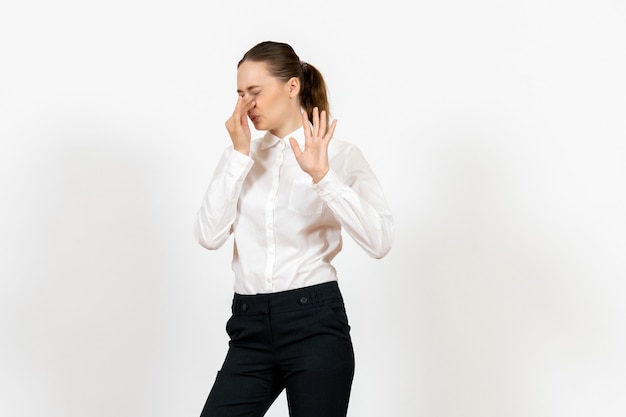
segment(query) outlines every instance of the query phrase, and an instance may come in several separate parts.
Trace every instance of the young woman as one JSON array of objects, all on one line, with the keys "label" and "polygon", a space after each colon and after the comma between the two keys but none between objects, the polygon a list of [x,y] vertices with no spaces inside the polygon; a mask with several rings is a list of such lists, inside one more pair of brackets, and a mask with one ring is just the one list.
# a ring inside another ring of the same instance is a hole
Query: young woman
[{"label": "young woman", "polygon": [[[351,144],[332,139],[337,120],[329,123],[329,107],[324,79],[317,69],[301,61],[289,44],[263,41],[248,51],[238,64],[237,79],[238,98],[233,114],[225,123],[232,143],[223,153],[197,215],[194,234],[200,244],[208,249],[218,249],[234,234],[234,251],[232,265],[235,277],[232,315],[226,327],[230,340],[228,353],[202,411],[202,417],[263,416],[280,392],[285,389],[291,417],[346,417],[354,369],[354,358],[349,326],[335,268],[331,262],[341,249],[343,229],[372,257],[381,258],[390,250],[393,234],[393,221],[379,183],[359,149]],[[259,131],[267,131],[263,137],[252,140],[248,119]]]}]

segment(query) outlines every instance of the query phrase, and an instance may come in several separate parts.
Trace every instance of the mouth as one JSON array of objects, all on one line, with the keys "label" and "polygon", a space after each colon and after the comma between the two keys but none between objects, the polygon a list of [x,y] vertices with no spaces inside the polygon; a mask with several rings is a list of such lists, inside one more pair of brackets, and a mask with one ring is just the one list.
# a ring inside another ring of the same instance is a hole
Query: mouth
[{"label": "mouth", "polygon": [[256,124],[260,118],[260,116],[256,115],[249,115],[249,117],[253,124]]}]

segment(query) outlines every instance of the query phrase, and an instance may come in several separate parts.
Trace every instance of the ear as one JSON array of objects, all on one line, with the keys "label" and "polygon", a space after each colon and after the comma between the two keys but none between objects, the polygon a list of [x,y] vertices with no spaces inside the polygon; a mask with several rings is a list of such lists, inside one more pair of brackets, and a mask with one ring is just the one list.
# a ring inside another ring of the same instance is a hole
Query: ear
[{"label": "ear", "polygon": [[296,98],[298,95],[300,91],[300,80],[296,77],[292,77],[287,81],[286,85],[289,93],[289,97],[292,98]]}]

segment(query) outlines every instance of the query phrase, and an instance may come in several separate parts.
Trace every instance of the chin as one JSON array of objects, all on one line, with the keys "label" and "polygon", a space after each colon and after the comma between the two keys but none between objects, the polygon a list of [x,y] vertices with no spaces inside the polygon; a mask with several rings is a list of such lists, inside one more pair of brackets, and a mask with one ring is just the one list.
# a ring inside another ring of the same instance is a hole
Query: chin
[{"label": "chin", "polygon": [[264,124],[262,122],[258,121],[257,122],[253,122],[253,125],[255,129],[260,131],[262,130],[266,130]]}]

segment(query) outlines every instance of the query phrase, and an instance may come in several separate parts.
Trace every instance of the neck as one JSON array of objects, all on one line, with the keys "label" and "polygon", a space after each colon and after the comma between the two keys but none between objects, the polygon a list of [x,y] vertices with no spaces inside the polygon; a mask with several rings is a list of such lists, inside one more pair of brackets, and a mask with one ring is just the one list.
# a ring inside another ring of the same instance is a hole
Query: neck
[{"label": "neck", "polygon": [[275,129],[271,129],[270,132],[277,137],[282,139],[283,138],[290,133],[296,130],[302,126],[302,116],[299,110],[292,113],[285,121],[281,126]]}]

